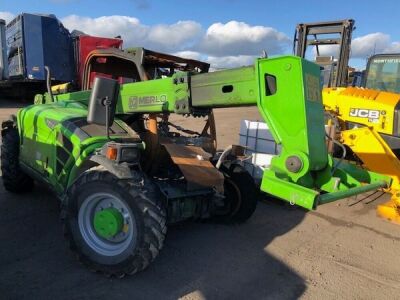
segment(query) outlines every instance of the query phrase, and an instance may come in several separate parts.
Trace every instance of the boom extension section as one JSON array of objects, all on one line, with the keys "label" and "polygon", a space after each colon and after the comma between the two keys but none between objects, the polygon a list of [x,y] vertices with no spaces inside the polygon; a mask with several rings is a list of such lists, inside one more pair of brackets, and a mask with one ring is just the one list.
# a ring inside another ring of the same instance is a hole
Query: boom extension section
[{"label": "boom extension section", "polygon": [[[266,59],[257,59],[254,66],[203,74],[192,74],[188,72],[179,72],[168,78],[125,84],[121,86],[119,99],[116,110],[117,114],[163,113],[194,114],[216,108],[257,105],[276,142],[282,145],[282,152],[275,157],[264,172],[261,187],[262,191],[308,209],[316,208],[318,204],[326,203],[390,185],[390,178],[376,173],[361,169],[344,161],[336,161],[328,154],[324,124],[324,112],[321,98],[319,66],[298,57],[286,56]],[[65,100],[66,95],[60,95],[57,100]],[[74,95],[70,94],[67,98],[72,99]]]}]

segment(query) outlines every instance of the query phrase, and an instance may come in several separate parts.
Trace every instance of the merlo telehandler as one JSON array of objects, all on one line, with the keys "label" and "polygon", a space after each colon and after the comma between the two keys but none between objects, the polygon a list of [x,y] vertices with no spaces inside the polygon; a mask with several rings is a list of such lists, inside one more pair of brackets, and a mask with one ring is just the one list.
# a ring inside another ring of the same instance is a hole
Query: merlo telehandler
[{"label": "merlo telehandler", "polygon": [[[34,180],[41,181],[51,188],[61,201],[61,217],[66,237],[79,259],[91,269],[112,276],[122,277],[143,270],[154,260],[163,246],[168,224],[188,219],[210,219],[219,222],[241,223],[250,218],[256,208],[258,191],[251,177],[241,165],[243,149],[238,146],[230,146],[221,153],[217,151],[213,108],[220,108],[257,105],[276,142],[282,145],[282,150],[264,172],[261,187],[262,192],[308,209],[353,195],[389,186],[391,182],[390,178],[332,158],[328,153],[325,141],[324,114],[321,96],[319,66],[295,56],[257,59],[252,66],[209,73],[207,64],[191,60],[185,60],[139,48],[126,53],[120,50],[97,50],[90,55],[86,64],[84,80],[88,90],[52,96],[50,85],[48,94],[36,97],[35,104],[19,110],[17,116],[2,124],[2,141],[1,161],[3,183],[8,192],[30,192]],[[172,114],[206,119],[205,128],[199,132],[173,125],[168,118]],[[92,85],[88,84],[90,77],[95,77]]]}]

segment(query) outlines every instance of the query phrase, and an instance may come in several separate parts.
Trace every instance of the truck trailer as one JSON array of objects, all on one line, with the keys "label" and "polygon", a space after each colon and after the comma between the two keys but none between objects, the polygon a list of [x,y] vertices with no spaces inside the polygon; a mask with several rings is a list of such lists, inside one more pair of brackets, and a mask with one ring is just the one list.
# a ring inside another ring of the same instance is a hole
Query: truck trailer
[{"label": "truck trailer", "polygon": [[109,38],[97,37],[84,34],[74,35],[53,15],[22,13],[7,24],[4,20],[0,20],[0,48],[2,49],[0,59],[0,97],[5,98],[13,98],[33,102],[34,96],[46,92],[46,66],[50,69],[52,85],[56,85],[69,82],[73,90],[80,90],[81,86],[83,66],[88,55],[93,50],[98,49],[117,48],[121,49],[123,40],[119,38]]}]

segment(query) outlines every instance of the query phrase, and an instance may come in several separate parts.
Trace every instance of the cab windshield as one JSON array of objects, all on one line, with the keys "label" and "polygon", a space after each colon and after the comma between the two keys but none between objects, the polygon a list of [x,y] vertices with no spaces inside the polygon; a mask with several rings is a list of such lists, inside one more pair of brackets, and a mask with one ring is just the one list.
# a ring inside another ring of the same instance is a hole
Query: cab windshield
[{"label": "cab windshield", "polygon": [[400,93],[400,55],[396,56],[379,56],[371,58],[369,64],[367,76],[366,81],[366,88],[397,93]]}]

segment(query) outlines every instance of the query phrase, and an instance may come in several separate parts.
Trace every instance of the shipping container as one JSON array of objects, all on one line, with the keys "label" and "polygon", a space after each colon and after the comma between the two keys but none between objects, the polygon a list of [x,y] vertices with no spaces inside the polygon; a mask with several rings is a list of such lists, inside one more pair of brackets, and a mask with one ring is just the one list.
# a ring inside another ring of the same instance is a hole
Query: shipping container
[{"label": "shipping container", "polygon": [[19,15],[7,25],[6,32],[8,55],[9,78],[19,78],[33,80],[45,80],[46,74],[44,66],[48,66],[51,71],[52,79],[57,82],[69,82],[75,80],[75,67],[73,53],[72,38],[69,32],[54,15],[44,15],[23,13]]}]

